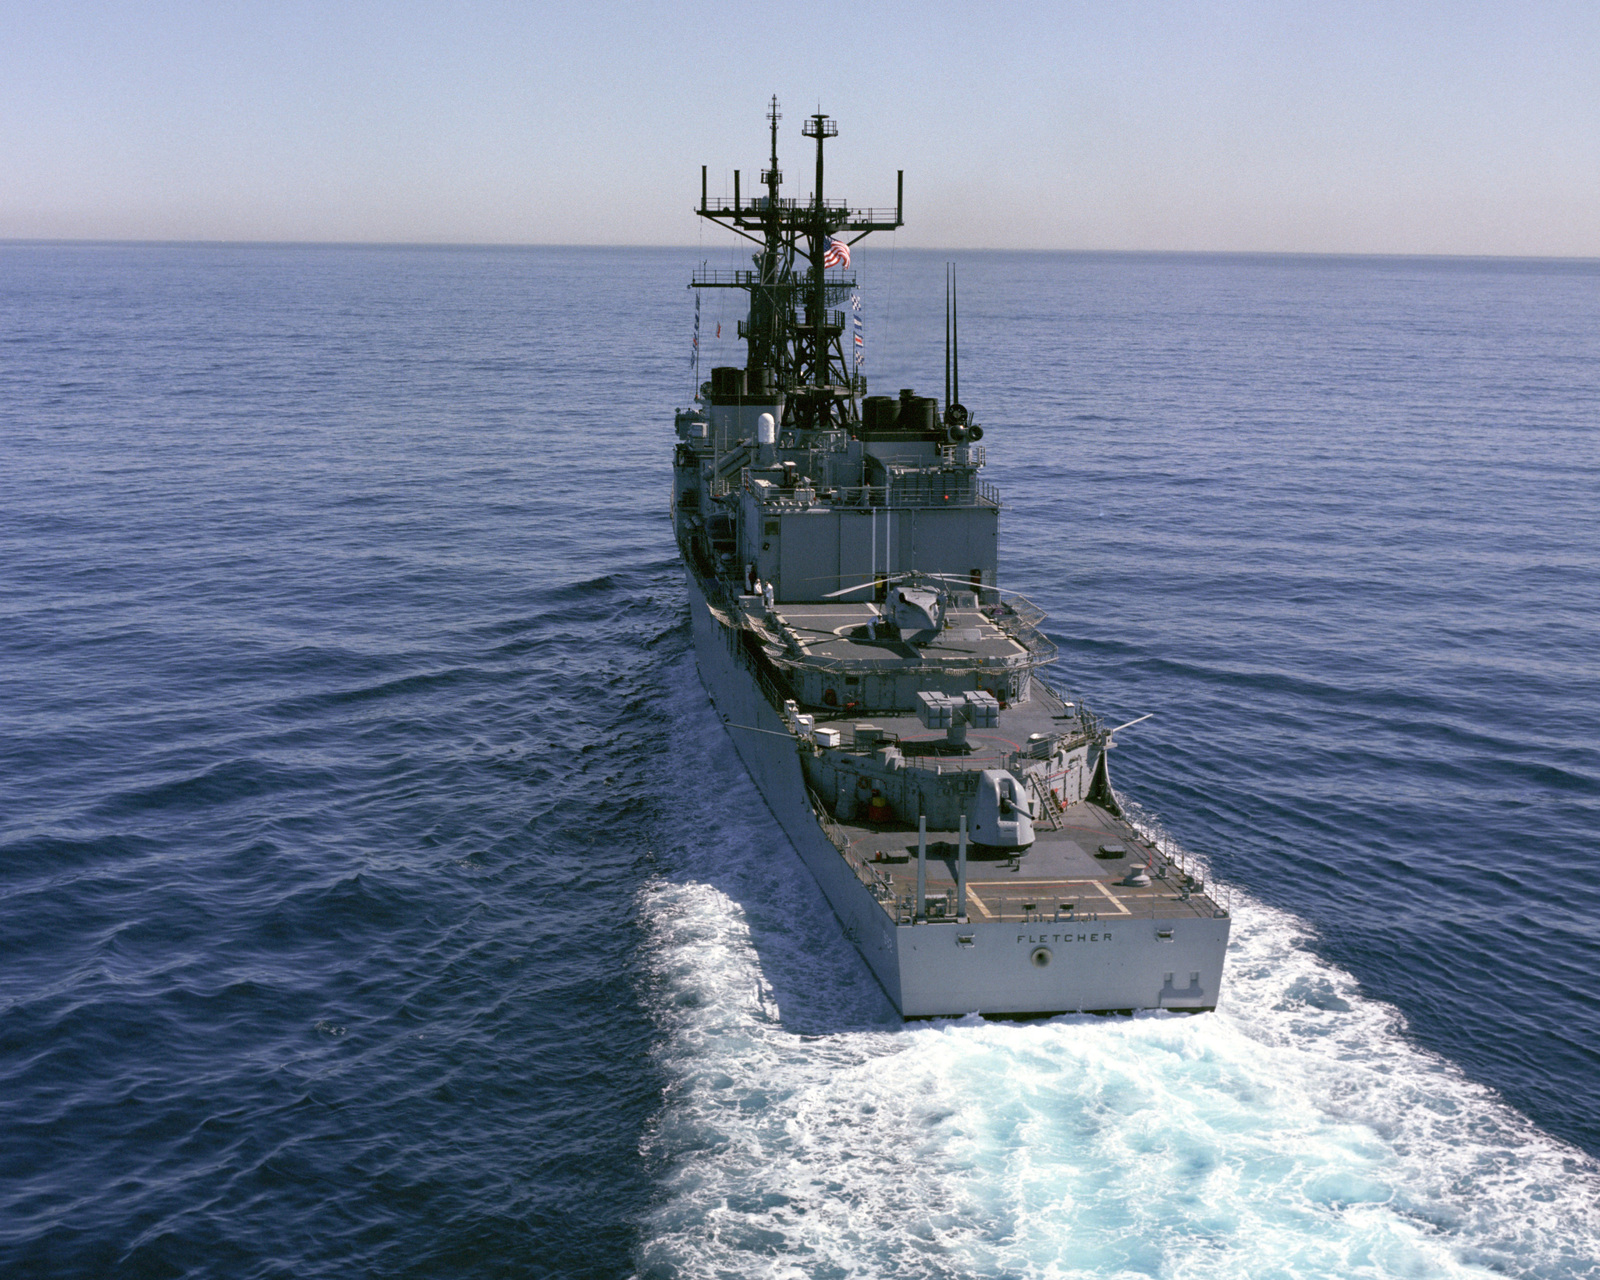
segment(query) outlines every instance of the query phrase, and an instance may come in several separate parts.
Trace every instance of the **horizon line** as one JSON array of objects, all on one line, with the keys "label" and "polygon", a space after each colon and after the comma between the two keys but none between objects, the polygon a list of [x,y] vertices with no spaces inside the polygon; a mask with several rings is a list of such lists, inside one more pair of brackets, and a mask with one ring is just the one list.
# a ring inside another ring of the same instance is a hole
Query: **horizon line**
[{"label": "horizon line", "polygon": [[[582,250],[627,249],[658,251],[706,250],[704,245],[625,242],[564,242],[516,241],[249,239],[211,238],[176,239],[137,237],[0,237],[0,246],[75,246],[298,248],[432,249],[449,250],[474,249],[493,250],[560,249]],[[965,246],[896,246],[894,252],[978,255],[985,254],[1074,254],[1107,256],[1329,258],[1418,260],[1600,263],[1600,255],[1568,254],[1462,253],[1431,251],[1375,250],[1202,249],[1118,248],[977,247]]]}]

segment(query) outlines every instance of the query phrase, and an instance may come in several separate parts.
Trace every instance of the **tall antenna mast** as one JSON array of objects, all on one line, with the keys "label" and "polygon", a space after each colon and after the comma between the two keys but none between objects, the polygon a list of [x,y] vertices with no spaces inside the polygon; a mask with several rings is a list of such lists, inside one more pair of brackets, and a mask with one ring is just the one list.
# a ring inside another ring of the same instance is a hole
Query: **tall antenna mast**
[{"label": "tall antenna mast", "polygon": [[821,402],[830,377],[827,354],[827,327],[825,265],[827,245],[832,229],[824,197],[824,140],[837,135],[837,123],[819,111],[808,118],[802,129],[803,136],[814,138],[816,145],[815,180],[812,217],[808,229],[811,265],[809,296],[805,305],[803,327],[808,331],[811,342],[810,372],[817,403]]},{"label": "tall antenna mast", "polygon": [[956,266],[952,261],[950,268],[951,286],[950,290],[951,304],[951,322],[953,369],[953,387],[954,403],[960,404],[959,385],[959,343],[958,320],[958,300],[956,284]]},{"label": "tall antenna mast", "polygon": [[951,296],[952,288],[951,275],[952,263],[946,263],[945,366],[945,407],[947,412],[955,402],[952,396],[952,331]]},{"label": "tall antenna mast", "polygon": [[945,402],[944,421],[950,427],[965,427],[968,420],[967,410],[960,402],[959,372],[958,294],[955,262],[948,262],[946,266]]},{"label": "tall antenna mast", "polygon": [[782,179],[782,174],[779,167],[777,150],[778,122],[782,118],[775,93],[771,99],[769,114],[771,137],[771,149],[770,168],[762,175],[764,183],[768,186],[770,200],[775,204],[778,198],[778,192]]}]

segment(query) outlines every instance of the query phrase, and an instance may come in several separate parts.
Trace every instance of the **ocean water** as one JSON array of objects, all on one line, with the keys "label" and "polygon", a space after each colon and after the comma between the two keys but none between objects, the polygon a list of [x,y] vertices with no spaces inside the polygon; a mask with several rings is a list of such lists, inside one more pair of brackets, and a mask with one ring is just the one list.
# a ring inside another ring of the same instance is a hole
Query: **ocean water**
[{"label": "ocean water", "polygon": [[[1204,863],[1236,908],[1224,999],[1216,1015],[899,1025],[760,801],[699,689],[666,511],[672,408],[689,397],[690,267],[733,251],[2,244],[0,258],[0,1274],[36,1276],[1571,1277],[1600,1275],[1600,660],[1600,263],[962,254],[962,397],[987,428],[1006,580],[1051,612],[1059,682],[1118,720],[1155,713],[1119,739],[1114,776],[1145,821]],[[942,389],[942,255],[858,249],[873,389]],[[705,365],[737,359],[733,320],[713,298],[702,321]]]}]

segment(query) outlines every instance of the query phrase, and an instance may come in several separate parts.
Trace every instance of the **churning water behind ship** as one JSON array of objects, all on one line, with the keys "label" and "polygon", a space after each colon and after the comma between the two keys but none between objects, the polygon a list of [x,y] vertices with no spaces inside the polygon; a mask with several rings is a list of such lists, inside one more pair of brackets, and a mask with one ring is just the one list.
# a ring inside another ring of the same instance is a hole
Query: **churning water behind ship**
[{"label": "churning water behind ship", "polygon": [[[963,258],[963,397],[987,425],[1008,581],[1051,611],[1064,682],[1116,721],[1155,711],[1117,747],[1119,785],[1233,892],[1237,919],[1223,1008],[1213,1017],[898,1026],[746,780],[696,680],[665,510],[672,410],[690,391],[687,251],[0,246],[0,610],[0,948],[1,1264],[8,1273],[72,1276],[1596,1275],[1600,1256],[1593,855],[1600,776],[1596,649],[1599,269],[1591,264],[969,254]],[[879,390],[941,387],[941,256],[861,250],[869,373]],[[705,365],[736,362],[733,316],[707,315]]]}]

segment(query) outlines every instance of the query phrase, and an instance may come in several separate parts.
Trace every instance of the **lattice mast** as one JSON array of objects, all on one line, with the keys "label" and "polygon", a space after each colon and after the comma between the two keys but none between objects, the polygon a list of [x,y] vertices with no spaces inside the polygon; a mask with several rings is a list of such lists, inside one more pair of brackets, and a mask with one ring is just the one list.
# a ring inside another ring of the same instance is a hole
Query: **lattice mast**
[{"label": "lattice mast", "polygon": [[847,363],[844,348],[846,313],[829,307],[849,297],[856,283],[848,271],[829,275],[823,266],[830,239],[837,237],[852,245],[873,232],[903,226],[903,171],[898,172],[895,210],[852,209],[844,202],[825,198],[824,142],[838,133],[836,122],[820,112],[807,117],[801,134],[816,140],[815,187],[809,202],[780,198],[782,175],[778,162],[777,139],[780,114],[775,95],[768,112],[771,140],[770,163],[760,174],[767,196],[746,204],[740,191],[740,171],[735,170],[733,199],[711,200],[707,193],[707,167],[702,165],[702,199],[696,215],[712,220],[759,245],[751,271],[697,271],[692,286],[744,289],[749,295],[748,318],[738,328],[747,343],[746,399],[783,400],[782,425],[790,429],[823,430],[846,428],[860,420],[856,398],[860,388]]}]

